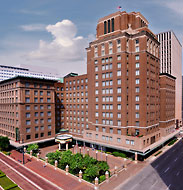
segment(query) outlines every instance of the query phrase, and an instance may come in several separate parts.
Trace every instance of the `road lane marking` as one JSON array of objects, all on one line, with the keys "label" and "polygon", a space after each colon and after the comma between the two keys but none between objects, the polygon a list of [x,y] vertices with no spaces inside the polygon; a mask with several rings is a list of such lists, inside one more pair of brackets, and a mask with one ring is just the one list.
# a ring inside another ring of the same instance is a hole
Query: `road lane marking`
[{"label": "road lane marking", "polygon": [[177,158],[173,161],[176,162],[178,158]]},{"label": "road lane marking", "polygon": [[170,183],[166,190],[170,190],[168,189],[172,186],[171,185]]},{"label": "road lane marking", "polygon": [[169,166],[164,172],[165,173],[169,170]]},{"label": "road lane marking", "polygon": [[181,171],[177,172],[176,176],[177,176],[181,173],[179,172]]},{"label": "road lane marking", "polygon": [[1,159],[0,160],[0,161],[6,165],[15,172],[27,181],[40,190],[45,190],[43,189],[39,186],[26,177],[15,169],[11,166],[5,162]]},{"label": "road lane marking", "polygon": [[[51,185],[57,188],[57,189],[64,190],[62,188],[52,182],[40,175],[29,168],[21,164],[17,161],[10,157],[8,157],[8,159],[20,166],[24,168],[24,169],[37,176],[45,181]],[[4,156],[6,159],[6,156],[2,153],[0,151],[0,154]],[[0,159],[2,162],[3,160],[0,158]]]},{"label": "road lane marking", "polygon": [[170,156],[168,155],[164,158],[166,159]]},{"label": "road lane marking", "polygon": [[157,169],[159,165],[159,164],[154,168]]}]

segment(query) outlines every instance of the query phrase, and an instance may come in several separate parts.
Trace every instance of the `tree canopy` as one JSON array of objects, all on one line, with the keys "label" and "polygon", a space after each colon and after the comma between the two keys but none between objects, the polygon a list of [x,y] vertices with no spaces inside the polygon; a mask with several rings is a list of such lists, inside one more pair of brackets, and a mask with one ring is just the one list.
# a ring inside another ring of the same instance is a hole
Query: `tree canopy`
[{"label": "tree canopy", "polygon": [[8,137],[0,136],[0,150],[7,150],[8,149],[10,144],[9,139]]}]

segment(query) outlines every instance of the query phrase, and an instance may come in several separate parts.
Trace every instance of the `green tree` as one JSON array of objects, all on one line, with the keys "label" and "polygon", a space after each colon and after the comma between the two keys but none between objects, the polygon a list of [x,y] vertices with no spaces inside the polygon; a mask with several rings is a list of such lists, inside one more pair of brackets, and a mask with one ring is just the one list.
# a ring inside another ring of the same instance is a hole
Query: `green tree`
[{"label": "green tree", "polygon": [[27,150],[29,153],[32,149],[33,152],[37,152],[39,148],[38,144],[36,143],[32,144],[29,144]]},{"label": "green tree", "polygon": [[56,159],[59,163],[62,153],[63,152],[61,152],[57,150],[56,152],[49,153],[45,156],[48,157],[48,162],[53,165],[54,165]]},{"label": "green tree", "polygon": [[78,174],[80,170],[82,170],[84,166],[83,161],[83,155],[79,153],[76,153],[78,154],[74,154],[71,158],[70,163],[70,172],[73,174]]},{"label": "green tree", "polygon": [[59,164],[58,162],[58,167],[60,167],[60,168],[65,170],[66,165],[69,165],[70,167],[72,156],[72,152],[69,150],[62,152],[61,158]]},{"label": "green tree", "polygon": [[105,161],[101,161],[97,163],[97,165],[99,169],[99,175],[105,175],[105,173],[108,169],[109,171],[109,166],[108,165]]},{"label": "green tree", "polygon": [[88,181],[93,182],[96,176],[99,176],[99,167],[98,169],[97,165],[89,165],[87,169],[86,167],[86,170],[84,172],[83,179],[87,180]]},{"label": "green tree", "polygon": [[10,144],[9,139],[10,138],[6,137],[0,136],[0,150],[7,150],[8,149]]}]

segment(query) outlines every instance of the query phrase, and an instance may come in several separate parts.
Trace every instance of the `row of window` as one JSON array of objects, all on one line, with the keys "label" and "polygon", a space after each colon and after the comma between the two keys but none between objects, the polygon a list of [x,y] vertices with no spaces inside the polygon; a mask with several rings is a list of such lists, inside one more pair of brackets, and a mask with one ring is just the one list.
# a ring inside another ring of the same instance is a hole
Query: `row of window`
[{"label": "row of window", "polygon": [[[66,85],[69,85],[67,84],[71,85],[73,84],[74,86],[76,83],[76,81],[74,79],[73,81],[69,81],[69,83],[67,80]],[[77,83],[78,84],[81,82],[82,85],[84,83],[84,79],[79,80],[78,78]],[[86,84],[88,81],[87,77],[85,80]]]},{"label": "row of window", "polygon": [[[41,113],[35,112],[34,115],[36,117],[40,116],[39,115],[39,113],[42,118],[44,116],[44,112],[39,112]],[[26,114],[26,118],[30,118],[31,117],[31,113],[29,112],[27,113]],[[51,116],[51,111],[48,111],[47,114],[47,116]]]},{"label": "row of window", "polygon": [[[30,140],[31,139],[31,135],[26,135],[26,140]],[[39,133],[35,134],[35,138],[39,138],[39,134],[37,134]],[[40,137],[44,137],[44,133],[40,133]],[[51,131],[49,131],[48,134],[48,136],[51,136]]]},{"label": "row of window", "polygon": [[[30,103],[30,98],[29,97],[25,97],[25,101],[26,103]],[[42,99],[41,97],[39,100],[40,103],[43,103],[44,101],[43,97]],[[38,98],[34,98],[34,103],[38,103]],[[51,103],[51,98],[47,98],[47,103]]]},{"label": "row of window", "polygon": [[[26,125],[31,125],[31,121],[30,120],[26,120]],[[37,120],[36,118],[34,121],[35,124],[38,124],[39,122],[38,118]],[[43,124],[44,123],[44,119],[40,119],[40,123]],[[51,118],[48,118],[47,121],[49,123],[51,123]]]}]

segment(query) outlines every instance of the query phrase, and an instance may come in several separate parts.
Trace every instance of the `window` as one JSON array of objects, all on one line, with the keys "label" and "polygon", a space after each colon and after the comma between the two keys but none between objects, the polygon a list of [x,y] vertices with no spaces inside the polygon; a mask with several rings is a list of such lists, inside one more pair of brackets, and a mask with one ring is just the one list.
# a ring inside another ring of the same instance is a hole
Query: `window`
[{"label": "window", "polygon": [[126,144],[130,144],[130,142],[127,138],[126,140]]},{"label": "window", "polygon": [[139,93],[139,87],[134,88],[136,89],[136,93]]},{"label": "window", "polygon": [[47,98],[47,102],[50,103],[51,102],[51,98]]},{"label": "window", "polygon": [[139,104],[136,104],[136,108],[135,106],[136,110],[139,110]]},{"label": "window", "polygon": [[26,128],[26,133],[30,133],[31,132],[31,128]]},{"label": "window", "polygon": [[118,104],[117,107],[118,110],[121,110],[121,104]]},{"label": "window", "polygon": [[38,124],[38,119],[35,119],[35,124]]},{"label": "window", "polygon": [[96,104],[96,108],[98,111],[99,107],[98,104]]},{"label": "window", "polygon": [[117,82],[118,85],[121,85],[121,79],[118,79]]},{"label": "window", "polygon": [[46,115],[51,116],[51,112],[50,111],[46,113],[48,114]]},{"label": "window", "polygon": [[26,135],[26,140],[27,140],[31,139],[31,135]]},{"label": "window", "polygon": [[51,130],[52,127],[50,126],[52,125],[48,125],[48,130]]},{"label": "window", "polygon": [[139,100],[139,95],[138,97],[137,95],[135,100],[138,102]]},{"label": "window", "polygon": [[135,64],[136,68],[139,68],[140,64],[138,63]]},{"label": "window", "polygon": [[108,33],[107,32],[107,22],[105,20],[104,25],[104,34]]},{"label": "window", "polygon": [[120,136],[121,134],[121,129],[118,129],[117,132]]},{"label": "window", "polygon": [[121,93],[121,88],[117,88],[117,93]]},{"label": "window", "polygon": [[97,80],[98,79],[98,75],[99,74],[95,75],[95,79]]},{"label": "window", "polygon": [[44,126],[42,126],[39,128],[43,131],[44,130]]},{"label": "window", "polygon": [[117,98],[117,102],[121,102],[121,96],[118,96]]},{"label": "window", "polygon": [[117,68],[121,68],[121,63],[117,63]]},{"label": "window", "polygon": [[117,142],[120,143],[121,142],[121,138],[117,138]]},{"label": "window", "polygon": [[35,138],[38,138],[39,137],[37,132],[35,135]]},{"label": "window", "polygon": [[25,87],[29,87],[30,84],[27,82],[25,83]]},{"label": "window", "polygon": [[43,117],[44,116],[44,112],[40,112],[40,116]]},{"label": "window", "polygon": [[37,125],[35,128],[35,131],[38,131],[39,129],[39,127]]},{"label": "window", "polygon": [[119,54],[117,57],[117,60],[121,60],[121,56]]},{"label": "window", "polygon": [[51,131],[49,131],[48,134],[48,136],[51,136]]},{"label": "window", "polygon": [[30,118],[30,113],[26,113],[26,118]]},{"label": "window", "polygon": [[98,126],[96,126],[96,132],[100,131],[99,130]]},{"label": "window", "polygon": [[44,133],[41,133],[40,136],[43,137],[44,137]]},{"label": "window", "polygon": [[131,145],[134,145],[134,140],[129,141],[131,142]]},{"label": "window", "polygon": [[135,115],[136,118],[139,118],[139,114],[138,111]]},{"label": "window", "polygon": [[139,60],[139,55],[136,55],[135,58],[135,60]]},{"label": "window", "polygon": [[117,116],[117,118],[121,118],[121,113],[118,113]]},{"label": "window", "polygon": [[106,132],[106,131],[105,127],[102,127],[102,132]]},{"label": "window", "polygon": [[96,112],[95,115],[97,118],[99,116],[98,112]]},{"label": "window", "polygon": [[140,79],[136,79],[135,82],[135,84],[139,84],[140,83]]},{"label": "window", "polygon": [[110,133],[113,133],[113,128],[110,128]]},{"label": "window", "polygon": [[49,92],[51,91],[47,91],[47,96],[50,96],[51,93]]},{"label": "window", "polygon": [[96,139],[98,139],[98,134],[96,134]]},{"label": "window", "polygon": [[26,97],[25,100],[26,103],[30,103],[30,98]]},{"label": "window", "polygon": [[34,102],[37,103],[38,102],[38,98],[34,98]]},{"label": "window", "polygon": [[137,44],[139,44],[139,39],[136,39],[135,42]]},{"label": "window", "polygon": [[40,96],[43,96],[43,91],[40,91]]},{"label": "window", "polygon": [[138,71],[140,70],[136,70],[135,75],[138,76],[140,72]]},{"label": "window", "polygon": [[26,125],[30,125],[31,124],[30,120],[26,120]]},{"label": "window", "polygon": [[108,20],[108,33],[110,33],[110,20]]},{"label": "window", "polygon": [[98,67],[96,65],[95,69],[96,73],[98,71]]},{"label": "window", "polygon": [[38,117],[38,112],[35,112],[35,117]]},{"label": "window", "polygon": [[117,76],[121,76],[121,71],[117,71]]},{"label": "window", "polygon": [[135,49],[136,52],[139,52],[139,46],[136,46]]},{"label": "window", "polygon": [[30,95],[30,91],[29,90],[25,90],[25,95]]},{"label": "window", "polygon": [[114,30],[114,18],[111,19],[112,23],[112,33]]},{"label": "window", "polygon": [[45,108],[44,107],[43,105],[40,105],[40,108],[41,110]]},{"label": "window", "polygon": [[43,98],[40,98],[40,103],[43,103]]},{"label": "window", "polygon": [[117,122],[119,127],[120,125],[121,127],[121,121],[119,120]]},{"label": "window", "polygon": [[34,95],[37,96],[38,95],[38,91],[34,91]]},{"label": "window", "polygon": [[48,118],[48,123],[51,123],[51,118]]},{"label": "window", "polygon": [[30,110],[30,106],[28,104],[26,107],[26,110]]}]

